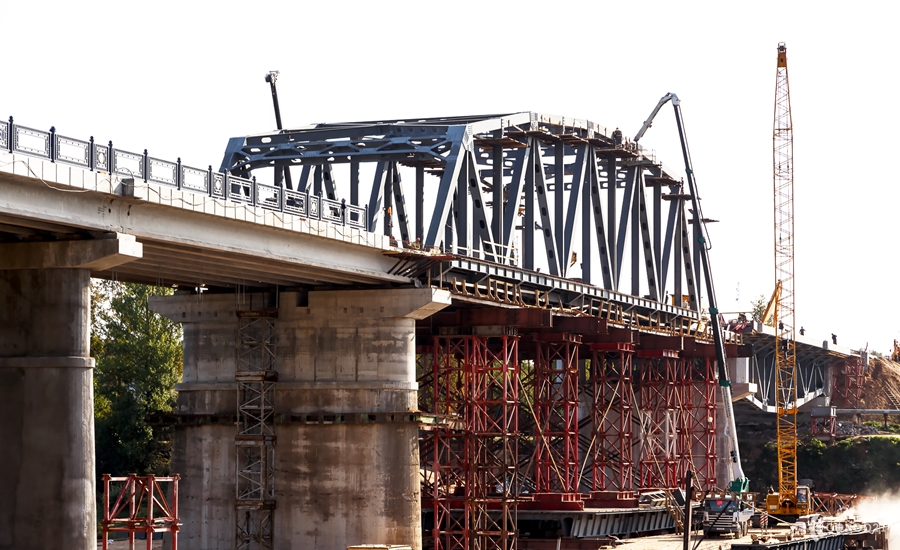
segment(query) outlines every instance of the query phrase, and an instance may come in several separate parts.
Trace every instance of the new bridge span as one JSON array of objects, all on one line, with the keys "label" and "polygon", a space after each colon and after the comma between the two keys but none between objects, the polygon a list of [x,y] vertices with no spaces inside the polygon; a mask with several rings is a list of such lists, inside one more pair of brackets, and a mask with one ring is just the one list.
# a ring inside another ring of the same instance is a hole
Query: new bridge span
[{"label": "new bridge span", "polygon": [[[359,542],[468,547],[476,543],[510,545],[520,517],[540,526],[540,512],[586,513],[611,501],[631,501],[641,489],[675,487],[689,468],[709,488],[721,481],[728,460],[717,428],[715,359],[703,313],[698,236],[705,232],[680,175],[626,139],[617,142],[611,130],[581,119],[529,113],[325,124],[231,139],[218,171],[20,125],[11,120],[0,123],[0,414],[5,419],[0,464],[0,548],[93,548],[95,491],[89,281],[91,276],[177,288],[151,302],[155,311],[184,324],[184,376],[174,414],[157,420],[176,424],[172,468],[182,476],[180,511],[183,548],[341,548]],[[735,387],[766,381],[766,338],[744,341],[739,334],[726,334]],[[842,350],[810,368],[829,369],[829,361],[847,356]],[[762,404],[770,389],[756,384],[756,398]],[[813,375],[805,390],[824,391]],[[33,529],[38,516],[54,529]]]}]

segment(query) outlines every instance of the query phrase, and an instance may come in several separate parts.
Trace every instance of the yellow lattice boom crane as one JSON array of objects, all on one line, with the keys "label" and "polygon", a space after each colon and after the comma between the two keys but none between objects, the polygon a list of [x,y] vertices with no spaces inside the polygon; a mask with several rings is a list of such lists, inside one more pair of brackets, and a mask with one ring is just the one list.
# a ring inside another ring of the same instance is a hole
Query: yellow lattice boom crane
[{"label": "yellow lattice boom crane", "polygon": [[798,485],[797,466],[797,393],[795,323],[794,232],[793,138],[786,47],[784,43],[779,43],[777,49],[777,63],[773,139],[774,207],[774,246],[776,282],[778,290],[774,318],[776,333],[775,374],[775,398],[777,410],[777,444],[778,488],[766,496],[766,507],[769,514],[792,516],[808,514],[811,497],[809,487]]}]

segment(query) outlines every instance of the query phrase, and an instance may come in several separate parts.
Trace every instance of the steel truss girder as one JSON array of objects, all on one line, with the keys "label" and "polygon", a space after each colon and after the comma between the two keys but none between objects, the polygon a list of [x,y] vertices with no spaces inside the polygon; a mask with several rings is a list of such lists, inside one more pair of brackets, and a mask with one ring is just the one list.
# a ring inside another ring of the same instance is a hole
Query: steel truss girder
[{"label": "steel truss girder", "polygon": [[[695,243],[689,233],[694,229],[686,221],[684,193],[677,179],[637,146],[615,147],[605,129],[590,122],[525,112],[500,115],[318,125],[268,134],[231,139],[222,167],[234,174],[249,178],[257,168],[302,168],[299,184],[327,195],[338,197],[337,179],[349,181],[352,205],[359,206],[361,165],[368,164],[375,173],[369,193],[369,231],[381,220],[387,236],[399,229],[398,241],[420,241],[424,247],[441,247],[456,254],[506,264],[514,262],[528,270],[546,269],[552,276],[579,277],[587,283],[663,303],[668,292],[680,297],[685,282],[691,310],[699,311]],[[406,197],[399,176],[407,168],[416,170],[415,226],[410,225]],[[340,164],[350,164],[349,176],[334,174]],[[535,246],[535,230],[542,232],[543,248]],[[426,184],[429,175],[437,178],[437,185]],[[591,270],[594,262],[599,262],[600,270]],[[621,285],[623,276],[631,281]]]}]

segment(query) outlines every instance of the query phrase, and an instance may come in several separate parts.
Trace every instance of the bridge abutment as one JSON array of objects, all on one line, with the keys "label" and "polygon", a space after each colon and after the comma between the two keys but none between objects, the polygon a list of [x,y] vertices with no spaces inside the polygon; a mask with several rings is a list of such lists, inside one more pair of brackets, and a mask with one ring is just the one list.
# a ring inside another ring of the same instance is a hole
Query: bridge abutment
[{"label": "bridge abutment", "polygon": [[42,243],[0,244],[0,415],[3,419],[3,435],[0,447],[0,544],[0,549],[41,550],[52,548],[94,550],[97,533],[92,375],[94,362],[90,355],[90,268],[116,265],[140,256],[141,248],[131,236],[119,235],[109,239]]},{"label": "bridge abutment", "polygon": [[331,549],[366,543],[408,544],[421,549],[421,508],[417,417],[417,386],[415,374],[415,322],[450,304],[449,292],[425,288],[364,291],[283,292],[278,295],[188,295],[154,298],[153,309],[185,325],[184,380],[180,385],[177,409],[182,421],[175,434],[172,471],[182,474],[179,509],[184,524],[178,541],[185,549],[230,548],[235,538],[236,427],[225,419],[235,416],[237,397],[235,374],[237,367],[238,312],[277,308],[274,351],[278,379],[274,389],[275,424],[274,469],[275,500],[273,548]]}]

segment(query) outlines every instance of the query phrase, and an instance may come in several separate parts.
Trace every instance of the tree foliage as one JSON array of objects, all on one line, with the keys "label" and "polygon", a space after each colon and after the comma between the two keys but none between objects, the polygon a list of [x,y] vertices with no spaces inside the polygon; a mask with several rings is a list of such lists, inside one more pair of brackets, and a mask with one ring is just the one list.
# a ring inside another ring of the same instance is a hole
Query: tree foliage
[{"label": "tree foliage", "polygon": [[170,294],[172,290],[136,284],[94,281],[92,288],[92,325],[91,346],[96,362],[94,377],[96,452],[97,473],[120,475],[131,473],[168,474],[171,449],[171,429],[152,425],[148,421],[149,415],[171,412],[175,402],[174,386],[182,377],[182,338],[180,325],[151,312],[148,305],[150,295]]},{"label": "tree foliage", "polygon": [[752,312],[752,319],[757,322],[761,322],[763,316],[768,305],[768,301],[765,296],[761,294],[757,299],[751,300]]}]

